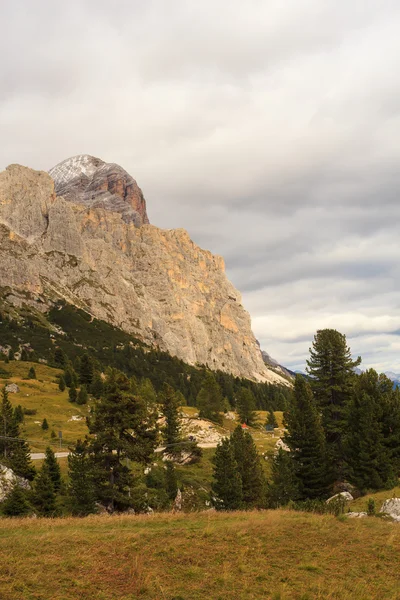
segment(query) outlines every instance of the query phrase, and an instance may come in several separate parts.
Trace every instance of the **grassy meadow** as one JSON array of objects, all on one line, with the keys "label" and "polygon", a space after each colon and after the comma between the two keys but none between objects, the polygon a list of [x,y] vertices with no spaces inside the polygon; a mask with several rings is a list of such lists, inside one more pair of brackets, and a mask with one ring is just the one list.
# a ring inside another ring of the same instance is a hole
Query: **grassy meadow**
[{"label": "grassy meadow", "polygon": [[83,519],[0,519],[0,599],[7,600],[160,600],[247,600],[253,599],[288,600],[392,600],[400,598],[400,583],[398,572],[400,557],[400,525],[373,518],[355,520],[287,511],[263,511],[223,514],[214,512],[171,515],[92,517]]}]

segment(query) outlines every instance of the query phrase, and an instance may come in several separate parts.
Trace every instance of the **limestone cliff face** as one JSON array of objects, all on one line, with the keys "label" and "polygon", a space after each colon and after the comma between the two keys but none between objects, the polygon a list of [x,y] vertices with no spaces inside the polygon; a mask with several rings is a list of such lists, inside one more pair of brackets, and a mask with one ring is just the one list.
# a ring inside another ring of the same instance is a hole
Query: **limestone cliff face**
[{"label": "limestone cliff face", "polygon": [[[63,298],[96,316],[192,364],[199,363],[249,378],[287,383],[264,365],[258,345],[251,330],[250,317],[241,304],[241,295],[226,278],[223,259],[199,248],[184,230],[162,230],[149,224],[135,225],[135,219],[128,218],[118,202],[92,203],[76,194],[60,197],[55,192],[53,179],[47,174],[13,164],[0,174],[0,286],[14,303],[29,302],[46,310],[53,300]],[[59,181],[58,186],[70,186],[68,181]],[[145,205],[140,220],[147,220]]]}]

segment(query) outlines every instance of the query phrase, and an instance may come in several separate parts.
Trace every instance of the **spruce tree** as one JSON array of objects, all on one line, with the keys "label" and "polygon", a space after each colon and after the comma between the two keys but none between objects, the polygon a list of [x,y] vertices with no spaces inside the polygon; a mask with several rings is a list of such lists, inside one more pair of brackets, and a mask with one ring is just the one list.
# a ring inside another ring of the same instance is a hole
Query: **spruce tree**
[{"label": "spruce tree", "polygon": [[60,466],[58,462],[54,452],[51,447],[47,446],[45,453],[45,458],[43,462],[43,466],[47,472],[52,482],[53,486],[55,492],[59,491],[62,483],[61,472]]},{"label": "spruce tree", "polygon": [[77,396],[76,403],[79,405],[83,405],[87,404],[88,398],[88,394],[87,389],[85,385],[82,385]]},{"label": "spruce tree", "polygon": [[10,348],[8,353],[8,357],[9,361],[14,361],[15,359],[15,354],[13,349],[11,348]]},{"label": "spruce tree", "polygon": [[36,510],[40,516],[54,516],[56,512],[56,496],[53,483],[51,478],[45,465],[43,464],[41,469],[35,479],[33,483],[32,498],[32,502]]},{"label": "spruce tree", "polygon": [[274,429],[278,427],[278,423],[275,415],[273,410],[269,410],[268,415],[266,422],[266,428],[273,431]]},{"label": "spruce tree", "polygon": [[178,486],[176,472],[174,465],[172,461],[167,461],[166,464],[165,482],[167,495],[173,501],[176,497],[178,489]]},{"label": "spruce tree", "polygon": [[298,500],[299,496],[299,485],[296,477],[294,461],[292,454],[280,448],[273,460],[272,464],[271,481],[268,485],[267,490],[267,503],[270,508],[278,508],[287,505],[289,501]]},{"label": "spruce tree", "polygon": [[14,409],[14,418],[16,423],[19,424],[24,422],[24,414],[23,409],[21,405],[17,405]]},{"label": "spruce tree", "polygon": [[66,384],[65,379],[63,375],[61,375],[59,379],[59,389],[62,393],[66,388]]},{"label": "spruce tree", "polygon": [[32,366],[31,366],[28,373],[28,379],[36,379],[36,372],[34,367]]},{"label": "spruce tree", "polygon": [[90,392],[93,397],[97,399],[100,399],[104,391],[104,385],[103,380],[100,373],[96,371],[94,374],[92,382],[90,388]]},{"label": "spruce tree", "polygon": [[29,360],[29,356],[27,351],[26,348],[22,348],[21,353],[20,361],[27,361]]},{"label": "spruce tree", "polygon": [[346,459],[349,480],[363,492],[369,489],[377,490],[385,486],[393,476],[390,451],[385,445],[383,430],[383,407],[378,375],[375,370],[369,369],[358,377],[355,391],[348,410],[348,426],[345,446],[346,452]]},{"label": "spruce tree", "polygon": [[231,444],[242,483],[242,500],[245,508],[262,507],[265,501],[265,495],[266,481],[258,452],[256,446],[250,433],[244,432],[241,426],[238,425],[231,436]]},{"label": "spruce tree", "polygon": [[41,428],[45,431],[49,429],[49,426],[46,418],[44,418],[42,422]]},{"label": "spruce tree", "polygon": [[213,461],[214,463],[213,481],[211,486],[212,492],[212,502],[217,510],[238,510],[242,505],[242,482],[237,463],[235,459],[233,447],[229,438],[224,438],[217,447]]},{"label": "spruce tree", "polygon": [[88,442],[84,441],[78,440],[74,448],[68,457],[69,476],[68,495],[69,504],[73,515],[78,516],[84,516],[96,512],[95,497],[95,492],[93,474],[93,465],[89,455]]},{"label": "spruce tree", "polygon": [[255,412],[256,404],[254,396],[251,391],[247,387],[241,386],[237,399],[236,404],[236,409],[241,423],[245,423],[249,426],[255,426],[257,419],[257,413]]},{"label": "spruce tree", "polygon": [[94,373],[94,368],[92,360],[89,355],[85,353],[81,357],[79,373],[79,380],[81,384],[90,387],[93,379]]},{"label": "spruce tree", "polygon": [[0,430],[1,434],[0,441],[0,457],[4,457],[6,459],[11,455],[16,443],[16,440],[19,436],[19,428],[14,416],[14,412],[5,386],[4,386],[1,393],[0,420]]},{"label": "spruce tree", "polygon": [[213,373],[207,372],[205,379],[197,397],[196,403],[199,410],[199,416],[202,418],[208,419],[220,424],[222,423],[223,399],[220,387],[217,382]]},{"label": "spruce tree", "polygon": [[311,379],[311,385],[317,405],[322,413],[322,424],[326,437],[329,460],[334,467],[336,478],[343,478],[343,468],[344,452],[343,443],[347,422],[347,408],[352,397],[356,376],[353,369],[361,363],[361,358],[353,360],[344,335],[332,329],[317,330],[310,353],[310,357],[307,363],[307,370]]},{"label": "spruce tree", "polygon": [[174,454],[181,451],[179,444],[181,441],[181,426],[179,412],[179,401],[173,388],[169,384],[164,384],[162,392],[160,395],[160,401],[163,415],[165,419],[165,425],[162,429],[163,436],[166,446],[166,452],[169,454]]},{"label": "spruce tree", "polygon": [[31,460],[30,454],[30,448],[28,444],[25,440],[19,439],[13,447],[9,459],[9,464],[15,474],[31,481],[33,480],[36,474],[36,470]]},{"label": "spruce tree", "polygon": [[72,381],[71,385],[69,389],[68,396],[69,394],[69,401],[73,403],[74,402],[76,402],[78,395],[74,382]]},{"label": "spruce tree", "polygon": [[333,475],[328,467],[325,438],[320,416],[315,404],[310,386],[302,376],[296,375],[293,400],[288,410],[284,415],[287,431],[283,439],[290,449],[295,467],[295,472],[299,485],[300,499],[306,499],[325,498],[329,492],[329,488],[333,481]]},{"label": "spruce tree", "polygon": [[32,512],[32,510],[27,498],[27,493],[19,484],[15,484],[3,503],[1,504],[1,508],[2,512],[5,516],[12,517],[20,517],[25,516]]},{"label": "spruce tree", "polygon": [[54,364],[60,368],[64,368],[66,363],[66,356],[62,349],[58,346],[55,350],[54,355]]},{"label": "spruce tree", "polygon": [[130,495],[130,489],[134,484],[132,473],[127,465],[128,460],[146,464],[151,460],[157,441],[157,421],[158,415],[156,407],[148,405],[142,397],[132,392],[132,385],[129,379],[123,374],[111,369],[107,375],[104,394],[101,399],[96,401],[93,409],[88,420],[89,430],[95,437],[91,440],[90,453],[93,459],[94,469],[94,480],[97,497],[112,511],[116,509],[122,510],[131,506]]}]

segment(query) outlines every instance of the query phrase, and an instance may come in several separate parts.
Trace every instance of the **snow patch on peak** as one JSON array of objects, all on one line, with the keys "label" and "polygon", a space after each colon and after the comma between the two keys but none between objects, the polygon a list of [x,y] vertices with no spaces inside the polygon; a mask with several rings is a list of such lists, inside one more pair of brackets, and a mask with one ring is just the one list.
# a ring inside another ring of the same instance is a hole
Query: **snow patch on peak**
[{"label": "snow patch on peak", "polygon": [[87,154],[82,154],[67,159],[58,164],[49,171],[49,174],[55,182],[57,186],[59,186],[67,183],[74,179],[83,175],[89,178],[93,175],[98,168],[106,164],[105,162],[100,159]]}]

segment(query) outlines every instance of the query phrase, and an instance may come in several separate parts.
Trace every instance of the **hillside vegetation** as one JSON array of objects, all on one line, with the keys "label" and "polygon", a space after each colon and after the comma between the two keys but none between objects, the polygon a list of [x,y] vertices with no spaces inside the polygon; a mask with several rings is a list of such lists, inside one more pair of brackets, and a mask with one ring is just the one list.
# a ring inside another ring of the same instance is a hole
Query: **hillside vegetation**
[{"label": "hillside vegetation", "polygon": [[377,519],[354,520],[278,510],[274,511],[175,515],[92,517],[79,520],[71,519],[0,520],[0,597],[4,600],[129,600],[136,598],[144,600],[248,600],[252,599],[289,600],[393,600],[400,597],[398,570],[400,555],[400,532],[397,525]]}]

